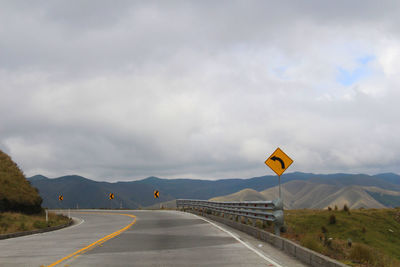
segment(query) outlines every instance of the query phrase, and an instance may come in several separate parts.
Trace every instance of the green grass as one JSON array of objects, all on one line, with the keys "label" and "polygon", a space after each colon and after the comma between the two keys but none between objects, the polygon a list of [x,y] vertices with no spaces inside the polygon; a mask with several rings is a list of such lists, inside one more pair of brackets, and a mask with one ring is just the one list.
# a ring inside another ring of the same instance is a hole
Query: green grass
[{"label": "green grass", "polygon": [[[400,266],[400,208],[394,209],[370,209],[350,210],[350,212],[321,210],[285,210],[285,222],[287,225],[287,231],[282,236],[293,240],[311,249],[337,259],[347,264],[358,266],[355,262],[363,262],[372,266]],[[335,215],[336,223],[330,223],[331,214]],[[352,239],[352,248],[347,246],[347,239]],[[327,233],[323,235],[321,228],[327,229]],[[325,239],[327,238],[332,238],[328,245]]]},{"label": "green grass", "polygon": [[27,231],[41,229],[54,226],[65,224],[69,222],[69,218],[61,215],[57,215],[53,213],[49,213],[48,218],[48,222],[46,222],[45,213],[40,214],[30,215],[19,213],[8,212],[0,213],[0,234],[5,234],[17,232]]}]

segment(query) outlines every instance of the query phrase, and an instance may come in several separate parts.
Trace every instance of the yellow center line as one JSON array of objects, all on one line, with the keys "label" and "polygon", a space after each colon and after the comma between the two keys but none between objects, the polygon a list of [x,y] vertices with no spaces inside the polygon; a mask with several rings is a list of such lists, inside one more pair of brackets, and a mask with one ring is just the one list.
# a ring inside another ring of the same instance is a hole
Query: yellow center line
[{"label": "yellow center line", "polygon": [[129,214],[117,213],[97,212],[80,212],[78,213],[93,214],[100,214],[115,215],[119,215],[128,216],[134,218],[134,220],[128,225],[119,230],[104,237],[81,249],[80,249],[69,255],[68,255],[57,261],[52,263],[53,264],[48,265],[48,267],[52,267],[64,261],[73,257],[75,258],[79,256],[93,248],[98,245],[100,245],[109,240],[119,235],[123,232],[129,229],[136,221],[136,216]]}]

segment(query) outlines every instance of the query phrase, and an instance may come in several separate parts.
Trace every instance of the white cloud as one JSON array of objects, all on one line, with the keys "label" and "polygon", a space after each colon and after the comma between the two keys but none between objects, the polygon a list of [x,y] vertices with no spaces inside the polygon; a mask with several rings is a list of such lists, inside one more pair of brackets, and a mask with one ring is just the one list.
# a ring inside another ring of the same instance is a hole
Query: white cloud
[{"label": "white cloud", "polygon": [[[54,176],[75,173],[98,179],[135,179],[147,176],[212,178],[257,176],[271,173],[263,162],[278,145],[295,160],[289,171],[320,172],[400,172],[398,160],[400,151],[398,116],[399,82],[397,71],[399,62],[397,5],[394,0],[382,7],[367,1],[360,5],[339,2],[332,6],[321,5],[318,1],[309,6],[283,2],[273,3],[255,1],[245,5],[241,1],[228,3],[171,2],[167,5],[162,2],[120,2],[115,6],[97,0],[95,9],[91,0],[74,6],[67,1],[45,2],[34,6],[21,2],[1,4],[0,21],[0,38],[0,148],[11,154],[29,176],[39,172]],[[347,87],[337,81],[338,67],[351,72],[360,67],[359,59],[366,56],[374,57],[368,64],[369,73]]]}]

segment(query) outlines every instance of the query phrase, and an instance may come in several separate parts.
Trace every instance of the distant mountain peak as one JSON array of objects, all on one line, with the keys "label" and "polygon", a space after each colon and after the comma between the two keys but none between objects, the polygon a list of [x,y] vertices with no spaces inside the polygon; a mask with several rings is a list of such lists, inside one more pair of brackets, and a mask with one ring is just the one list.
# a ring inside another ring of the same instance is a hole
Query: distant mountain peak
[{"label": "distant mountain peak", "polygon": [[149,176],[151,177],[148,177],[142,180],[143,181],[156,181],[163,180],[163,179],[153,176]]},{"label": "distant mountain peak", "polygon": [[57,178],[53,179],[56,180],[61,180],[76,181],[76,182],[79,181],[88,181],[97,183],[99,181],[96,181],[86,178],[82,176],[76,175],[68,175],[64,176]]},{"label": "distant mountain peak", "polygon": [[50,178],[47,177],[42,175],[37,175],[27,178],[27,180],[32,181],[46,180]]}]

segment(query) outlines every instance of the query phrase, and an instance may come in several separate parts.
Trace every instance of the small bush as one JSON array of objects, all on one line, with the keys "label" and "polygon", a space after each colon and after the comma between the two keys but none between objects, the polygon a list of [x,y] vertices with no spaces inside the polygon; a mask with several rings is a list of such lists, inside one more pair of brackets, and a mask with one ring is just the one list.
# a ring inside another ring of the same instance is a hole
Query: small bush
[{"label": "small bush", "polygon": [[348,212],[349,212],[349,209],[346,203],[343,208],[343,211]]},{"label": "small bush", "polygon": [[328,211],[332,211],[332,209],[329,205],[328,207]]},{"label": "small bush", "polygon": [[355,244],[351,250],[350,254],[350,258],[355,261],[366,264],[371,264],[373,267],[377,261],[377,254],[376,252],[375,254],[373,249],[365,245],[361,244]]},{"label": "small bush", "polygon": [[336,224],[336,216],[333,214],[331,214],[329,218],[329,224]]},{"label": "small bush", "polygon": [[363,264],[367,264],[367,266],[381,267],[398,266],[398,262],[396,263],[393,259],[386,255],[374,249],[363,244],[358,244],[354,245],[350,253],[350,257],[352,260]]},{"label": "small bush", "polygon": [[327,238],[326,240],[325,238],[324,245],[329,247],[330,248],[331,248],[332,242],[333,239],[331,238]]},{"label": "small bush", "polygon": [[337,205],[336,204],[334,208],[336,212],[338,209]]}]

